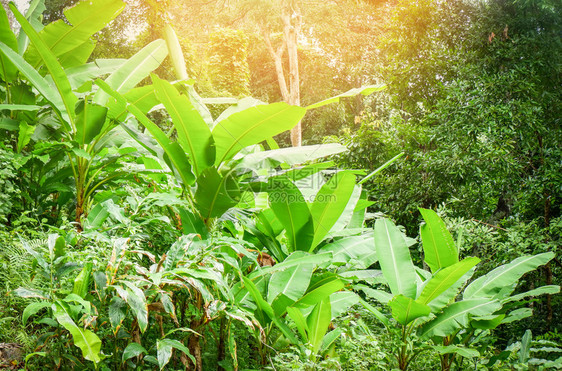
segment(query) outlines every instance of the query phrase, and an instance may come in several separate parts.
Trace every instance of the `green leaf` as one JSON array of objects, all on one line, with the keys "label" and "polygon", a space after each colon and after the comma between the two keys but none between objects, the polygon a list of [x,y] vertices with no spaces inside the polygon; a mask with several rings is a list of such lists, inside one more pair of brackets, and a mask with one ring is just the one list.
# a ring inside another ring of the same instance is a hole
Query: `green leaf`
[{"label": "green leaf", "polygon": [[[119,93],[124,94],[133,88],[141,81],[160,65],[167,55],[167,48],[164,40],[159,39],[150,43],[130,58],[120,67],[105,80],[106,84],[113,90]],[[94,97],[94,103],[101,105],[105,105],[109,96],[105,88],[104,91],[98,91]]]},{"label": "green leaf", "polygon": [[357,260],[360,263],[366,268],[370,266],[378,260],[375,249],[373,237],[361,236],[351,236],[332,242],[321,247],[318,252],[333,252],[333,258],[332,263],[348,263],[353,259]]},{"label": "green leaf", "polygon": [[194,365],[196,365],[196,360],[192,354],[188,351],[190,350],[180,342],[176,340],[170,339],[163,339],[157,341],[157,350],[158,364],[161,370],[169,363],[172,353],[172,349],[174,348],[184,353],[190,358]]},{"label": "green leaf", "polygon": [[[9,19],[5,10],[3,6],[0,9],[0,39],[4,43],[15,52],[17,53],[18,49],[18,45],[16,37],[10,27]],[[17,76],[18,70],[14,64],[7,58],[4,55],[0,54],[0,76],[7,82],[12,82]]]},{"label": "green leaf", "polygon": [[242,279],[246,288],[250,294],[253,300],[257,307],[257,312],[253,313],[263,326],[267,325],[275,316],[273,309],[263,298],[259,291],[253,282],[248,278],[242,276]]},{"label": "green leaf", "polygon": [[181,46],[174,30],[169,24],[166,24],[164,28],[164,34],[172,64],[176,73],[176,78],[179,80],[187,80],[189,76],[187,74],[185,61]]},{"label": "green leaf", "polygon": [[335,341],[345,332],[342,328],[337,328],[329,332],[324,336],[320,350],[320,355],[323,355],[330,350],[330,348]]},{"label": "green leaf", "polygon": [[319,281],[310,286],[305,295],[293,304],[294,307],[302,308],[316,304],[333,294],[335,292],[340,290],[344,288],[344,283],[339,279],[335,276],[330,276],[320,279]]},{"label": "green leaf", "polygon": [[361,299],[360,303],[364,308],[372,314],[382,323],[386,326],[388,327],[390,324],[389,320],[378,310],[374,307],[365,301]]},{"label": "green leaf", "polygon": [[420,232],[424,251],[424,260],[434,273],[440,269],[450,266],[458,262],[458,252],[452,237],[446,228],[445,224],[441,218],[432,210],[419,208],[421,214],[425,221],[425,224],[421,226]]},{"label": "green leaf", "polygon": [[201,174],[205,169],[213,164],[215,155],[213,139],[210,129],[194,107],[188,97],[179,93],[177,89],[168,82],[160,79],[156,75],[151,75],[157,97],[166,108],[171,118],[178,137],[178,141],[182,147],[189,155],[194,170],[196,175]]},{"label": "green leaf", "polygon": [[148,354],[148,353],[144,347],[140,344],[133,342],[127,345],[127,346],[124,350],[122,356],[122,362],[124,362],[131,358],[139,356],[141,354]]},{"label": "green leaf", "polygon": [[327,144],[322,144],[285,148],[266,151],[262,151],[250,154],[245,156],[237,167],[252,169],[258,168],[258,167],[266,162],[281,163],[292,165],[300,164],[343,152],[347,150],[345,147],[337,143],[329,143]]},{"label": "green leaf", "polygon": [[37,126],[29,125],[26,122],[22,121],[19,125],[19,129],[17,147],[17,153],[21,153],[21,152],[25,146],[29,143],[34,132]]},{"label": "green leaf", "polygon": [[93,229],[97,229],[101,227],[103,223],[109,216],[109,212],[103,203],[99,203],[88,213],[87,222],[88,227]]},{"label": "green leaf", "polygon": [[65,112],[65,106],[58,91],[51,87],[45,79],[30,65],[18,54],[0,40],[0,50],[16,67],[20,72],[33,86],[51,105],[55,112],[62,116],[62,112]]},{"label": "green leaf", "polygon": [[209,167],[203,171],[197,179],[197,189],[194,196],[196,204],[202,216],[206,219],[220,216],[230,208],[234,206],[238,203],[240,196],[240,191],[239,186],[235,178],[230,173],[223,176],[220,175],[215,167]]},{"label": "green leaf", "polygon": [[314,238],[311,247],[311,251],[327,236],[331,229],[343,213],[354,190],[355,186],[355,177],[352,173],[346,172],[340,172],[333,175],[331,179],[323,186],[316,195],[315,199],[310,208],[310,214],[312,215],[314,228]]},{"label": "green leaf", "polygon": [[134,313],[139,325],[141,332],[145,331],[148,325],[148,308],[146,298],[143,291],[130,282],[128,281],[123,281],[121,282],[128,287],[124,289],[119,286],[114,286],[119,294],[123,300],[125,300]]},{"label": "green leaf", "polygon": [[13,293],[20,297],[25,298],[37,298],[45,300],[46,300],[50,299],[48,295],[42,291],[34,289],[30,289],[22,288],[21,287],[13,291]]},{"label": "green leaf", "polygon": [[392,315],[400,324],[405,325],[418,318],[428,316],[431,311],[430,307],[424,304],[419,303],[411,298],[405,296],[401,294],[396,296],[390,301],[388,303],[392,310]]},{"label": "green leaf", "polygon": [[531,330],[527,329],[524,334],[521,341],[521,346],[519,352],[519,362],[523,364],[527,362],[530,358],[532,334]]},{"label": "green leaf", "polygon": [[540,266],[549,262],[554,256],[554,252],[549,252],[531,256],[524,256],[517,258],[511,262],[495,269],[474,281],[464,290],[463,297],[466,299],[484,297],[502,299],[510,294],[512,290],[506,292],[505,287],[513,287],[524,274],[533,270]]},{"label": "green leaf", "polygon": [[[69,116],[71,125],[72,126],[74,115],[74,107],[77,99],[73,92],[67,77],[56,57],[42,39],[32,26],[19,12],[13,3],[9,4],[15,17],[21,25],[22,29],[27,35],[38,52],[54,82],[60,96],[64,105],[64,110],[61,110],[62,118],[66,120],[65,113]],[[60,109],[63,107],[56,107]]]},{"label": "green leaf", "polygon": [[[89,41],[90,37],[108,25],[125,7],[125,3],[120,0],[97,0],[95,1],[80,1],[74,6],[65,10],[64,14],[70,25],[60,19],[47,25],[40,33],[40,35],[46,46],[50,49],[54,56],[59,57],[71,51],[75,54],[80,52],[77,49]],[[27,60],[37,68],[40,64],[40,58],[36,49],[28,49]]]},{"label": "green leaf", "polygon": [[288,179],[284,177],[269,178],[268,189],[269,187],[269,199],[271,208],[285,229],[290,251],[300,250],[303,251],[310,251],[314,236],[314,226],[312,217],[308,205],[299,189]]},{"label": "green leaf", "polygon": [[30,316],[34,315],[42,309],[45,308],[49,307],[53,304],[52,303],[47,301],[43,301],[41,302],[37,302],[29,304],[24,310],[22,314],[22,322],[24,326],[27,324],[27,321]]},{"label": "green leaf", "polygon": [[318,352],[322,344],[322,341],[327,331],[331,321],[331,311],[330,298],[326,297],[315,306],[311,313],[307,318],[308,338],[309,342],[312,346],[314,355]]},{"label": "green leaf", "polygon": [[98,59],[96,61],[65,69],[65,72],[73,89],[77,89],[87,82],[104,75],[112,73],[118,69],[127,60],[123,59]]},{"label": "green leaf", "polygon": [[[79,46],[72,50],[62,55],[58,58],[60,64],[65,68],[71,68],[80,66],[85,64],[88,60],[96,46],[95,42],[91,39],[89,39]],[[92,89],[87,89],[88,92]]]},{"label": "green leaf", "polygon": [[470,326],[475,329],[491,330],[496,328],[496,327],[500,325],[506,316],[503,314],[499,314],[501,315],[494,315],[489,318],[485,317],[486,319],[475,318],[470,322]]},{"label": "green leaf", "polygon": [[328,252],[324,253],[310,254],[303,255],[293,259],[286,260],[271,267],[265,267],[258,271],[253,272],[248,276],[252,279],[268,274],[285,270],[292,267],[303,264],[310,264],[319,265],[329,261],[332,259],[332,254]]},{"label": "green leaf", "polygon": [[91,280],[91,276],[93,265],[92,263],[85,263],[84,267],[75,280],[73,288],[73,293],[83,298],[85,297],[88,292],[89,285]]},{"label": "green leaf", "polygon": [[[144,127],[151,133],[168,157],[172,170],[175,172],[185,185],[191,185],[195,181],[195,177],[192,172],[188,159],[183,150],[176,142],[171,142],[167,136],[159,127],[146,117],[146,115],[133,104],[128,103],[123,96],[114,90],[105,82],[98,79],[95,83],[107,93],[117,100],[122,106],[127,108]],[[137,139],[141,138],[134,137],[141,145],[146,145],[141,141]]]},{"label": "green leaf", "polygon": [[480,259],[473,257],[463,260],[450,266],[440,270],[426,283],[420,295],[416,301],[422,304],[428,304],[433,300],[453,286],[454,284],[477,264],[480,262]]},{"label": "green leaf", "polygon": [[510,296],[502,300],[502,304],[510,302],[517,302],[527,297],[532,297],[542,295],[546,295],[544,294],[551,295],[556,294],[560,292],[560,286],[554,285],[545,285],[547,286],[542,286],[538,288],[527,291],[516,295]]},{"label": "green leaf", "polygon": [[511,312],[502,320],[501,324],[515,322],[532,316],[534,311],[530,308],[520,308]]},{"label": "green leaf", "polygon": [[348,312],[349,308],[359,303],[361,299],[358,295],[353,292],[349,291],[339,291],[330,295],[331,313],[331,318],[336,318],[342,314]]},{"label": "green leaf", "polygon": [[52,305],[53,314],[58,322],[71,333],[75,345],[81,349],[83,357],[87,360],[94,362],[96,364],[101,361],[100,353],[102,343],[98,336],[90,330],[85,330],[77,326],[68,313],[64,303],[57,302]]},{"label": "green leaf", "polygon": [[301,311],[302,310],[292,307],[288,307],[286,308],[288,316],[292,319],[296,326],[298,331],[302,338],[304,342],[308,342],[308,333],[309,331],[306,320]]},{"label": "green leaf", "polygon": [[415,299],[417,291],[415,270],[410,255],[410,253],[402,232],[398,229],[392,221],[383,218],[377,220],[375,224],[375,247],[382,272],[390,287],[391,291],[395,296],[401,294],[410,298]]},{"label": "green leaf", "polygon": [[99,135],[105,123],[108,109],[104,107],[86,102],[84,100],[80,100],[76,107],[76,141],[81,145],[87,145],[91,143],[91,141]]},{"label": "green leaf", "polygon": [[352,89],[348,91],[338,95],[316,103],[308,106],[307,105],[306,109],[311,109],[321,107],[333,103],[339,102],[341,97],[350,97],[355,96],[361,94],[365,96],[386,89],[386,85],[382,84],[378,84],[376,85],[371,85]]},{"label": "green leaf", "polygon": [[115,296],[111,299],[108,311],[109,315],[109,319],[112,326],[116,331],[119,325],[120,326],[122,322],[126,316],[126,307],[127,305],[125,301],[118,296]]},{"label": "green leaf", "polygon": [[21,111],[36,111],[41,109],[43,107],[34,105],[13,104],[0,104],[0,110]]},{"label": "green leaf", "polygon": [[300,121],[306,112],[304,108],[289,105],[282,102],[271,104],[251,107],[243,111],[232,114],[217,124],[213,129],[212,133],[216,146],[216,155],[215,164],[218,166],[225,161],[230,159],[237,153],[244,148],[251,145],[257,144],[267,139],[292,128]]},{"label": "green leaf", "polygon": [[[267,297],[268,302],[272,303],[278,295],[283,294],[294,301],[298,300],[306,291],[310,282],[314,265],[313,263],[296,265],[285,270],[273,273],[269,281]],[[303,256],[297,252],[289,256],[285,261],[288,261]]]},{"label": "green leaf", "polygon": [[431,348],[436,351],[440,354],[449,354],[453,353],[465,358],[471,358],[480,357],[480,353],[476,350],[463,347],[455,345],[451,345],[447,346],[435,346]]},{"label": "green leaf", "polygon": [[[25,14],[25,18],[31,23],[34,29],[39,33],[44,27],[42,22],[43,18],[43,13],[46,9],[44,0],[31,0],[30,5]],[[20,55],[24,55],[29,43],[29,40],[25,32],[19,32],[17,38],[18,46],[17,50]]]},{"label": "green leaf", "polygon": [[421,337],[426,338],[436,336],[445,337],[453,333],[458,329],[462,327],[467,327],[469,322],[469,316],[484,316],[492,314],[501,308],[501,304],[496,300],[490,300],[487,298],[482,298],[478,299],[472,299],[456,302],[447,307],[432,320],[426,323],[421,329]]}]

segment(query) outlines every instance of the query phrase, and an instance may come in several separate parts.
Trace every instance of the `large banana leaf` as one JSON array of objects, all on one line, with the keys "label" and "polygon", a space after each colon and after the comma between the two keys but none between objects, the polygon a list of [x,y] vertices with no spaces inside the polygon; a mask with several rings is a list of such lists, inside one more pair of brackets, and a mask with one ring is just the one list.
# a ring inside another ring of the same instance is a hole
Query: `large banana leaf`
[{"label": "large banana leaf", "polygon": [[80,46],[58,57],[59,63],[65,68],[70,68],[77,67],[83,65],[87,62],[94,50],[96,45],[92,39],[88,39],[87,41]]},{"label": "large banana leaf", "polygon": [[[109,87],[122,94],[126,93],[134,87],[160,65],[167,55],[167,48],[164,40],[159,39],[150,43],[130,58],[118,69],[109,76],[105,81]],[[105,105],[109,96],[106,92],[99,90],[94,97],[94,102],[101,105]]]},{"label": "large banana leaf", "polygon": [[358,303],[362,300],[359,296],[353,292],[349,291],[339,291],[330,295],[331,313],[332,320],[336,318],[342,314],[347,312],[349,308]]},{"label": "large banana leaf", "polygon": [[[306,291],[309,285],[313,270],[314,264],[310,263],[308,264],[301,264],[272,274],[269,282],[267,296],[267,302],[272,303],[281,293],[294,301],[298,300]],[[296,258],[300,255],[295,253],[290,256],[286,259]]]},{"label": "large banana leaf", "polygon": [[[39,32],[45,27],[42,22],[43,18],[43,13],[46,9],[44,2],[44,0],[32,0],[25,14],[25,17],[31,24],[36,31]],[[29,42],[29,40],[26,34],[20,30],[17,38],[18,46],[18,52],[20,55],[24,55],[24,53],[27,49]]]},{"label": "large banana leaf", "polygon": [[331,295],[336,292],[344,288],[344,284],[337,276],[331,275],[325,276],[327,277],[322,277],[312,284],[304,295],[291,306],[299,308],[305,308],[312,305],[316,305],[318,303]]},{"label": "large banana leaf", "polygon": [[315,265],[320,265],[331,260],[332,258],[332,254],[328,252],[324,253],[310,254],[300,255],[296,258],[289,259],[277,264],[272,267],[265,267],[260,270],[252,272],[249,276],[253,281],[258,277],[273,273],[282,271],[298,265],[311,263]]},{"label": "large banana leaf", "polygon": [[363,267],[367,268],[378,260],[374,246],[374,241],[373,237],[363,236],[352,236],[346,238],[340,239],[334,242],[322,246],[319,252],[332,252],[334,257],[331,263],[349,263],[351,259],[357,260]]},{"label": "large banana leaf", "polygon": [[134,88],[125,94],[124,95],[125,101],[118,101],[114,99],[109,99],[106,104],[109,110],[108,113],[108,117],[124,121],[128,112],[126,101],[134,105],[144,114],[146,114],[159,103],[155,93],[153,85],[145,85],[145,86]]},{"label": "large banana leaf", "polygon": [[355,88],[343,93],[338,95],[305,107],[308,109],[311,109],[321,107],[333,103],[339,102],[341,97],[351,97],[356,95],[361,94],[365,96],[385,89],[387,85],[381,84],[376,85],[364,86],[365,87]]},{"label": "large banana leaf", "polygon": [[75,140],[81,145],[87,145],[100,133],[106,120],[107,108],[86,102],[82,99],[76,107],[76,131]]},{"label": "large banana leaf", "polygon": [[[120,94],[111,88],[108,84],[98,78],[95,83],[107,94],[114,98],[120,106],[124,107],[144,126],[145,126],[165,152],[167,158],[164,158],[172,170],[185,185],[190,185],[194,183],[195,177],[192,172],[188,159],[184,151],[176,142],[172,142],[162,130],[155,124],[141,111],[133,104],[131,104]],[[144,146],[146,144],[139,140],[139,143]],[[141,138],[134,137],[137,140]]]},{"label": "large banana leaf", "polygon": [[66,73],[73,90],[77,89],[85,83],[89,81],[107,74],[113,73],[116,70],[127,60],[123,59],[100,59],[93,62],[70,68],[64,70]]},{"label": "large banana leaf", "polygon": [[[514,286],[523,274],[533,270],[540,266],[545,264],[555,257],[553,252],[549,252],[531,256],[523,256],[518,258],[507,264],[503,265],[480,277],[474,281],[464,290],[463,297],[465,299],[486,297],[490,297],[502,299],[510,294],[513,290]],[[511,290],[505,290],[506,287],[511,287]]]},{"label": "large banana leaf", "polygon": [[452,304],[444,309],[444,311],[436,316],[436,318],[426,323],[421,329],[420,336],[426,338],[435,336],[444,337],[453,333],[461,327],[467,327],[471,316],[486,316],[492,314],[501,308],[501,304],[496,300],[491,300],[487,298],[479,298],[460,301]]},{"label": "large banana leaf", "polygon": [[356,185],[348,202],[340,216],[332,228],[331,232],[336,232],[341,231],[347,228],[363,228],[366,209],[372,202],[366,201],[366,194],[364,194],[365,200],[362,196],[362,188],[360,185]]},{"label": "large banana leaf", "polygon": [[215,155],[213,140],[210,129],[192,105],[188,97],[179,93],[176,88],[166,81],[160,79],[156,76],[152,74],[152,79],[157,97],[165,107],[172,120],[173,125],[176,130],[179,143],[189,155],[194,171],[197,176],[207,168],[213,164]]},{"label": "large banana leaf", "polygon": [[397,322],[403,325],[406,325],[418,318],[428,316],[431,311],[430,307],[424,304],[418,302],[401,294],[394,297],[388,304],[391,308],[393,318],[395,318]]},{"label": "large banana leaf", "polygon": [[328,144],[322,144],[296,147],[292,147],[252,153],[244,157],[238,166],[243,168],[254,169],[265,162],[272,162],[274,165],[278,163],[284,163],[290,165],[300,164],[346,151],[346,147],[336,143],[330,143]]},{"label": "large banana leaf", "polygon": [[393,295],[397,295],[402,294],[407,297],[415,299],[417,291],[416,282],[416,273],[411,259],[409,250],[403,235],[393,222],[385,218],[377,220],[375,224],[375,234],[374,238],[376,250],[381,269]]},{"label": "large banana leaf", "polygon": [[313,354],[316,354],[319,350],[322,344],[322,342],[332,319],[331,312],[330,298],[326,297],[316,305],[310,314],[307,318],[308,338],[309,342],[312,346]]},{"label": "large banana leaf", "polygon": [[252,281],[246,277],[242,277],[244,284],[257,306],[257,311],[253,313],[263,326],[266,325],[271,321],[280,329],[283,334],[291,343],[295,344],[299,343],[293,333],[283,321],[283,319],[276,316],[271,306],[262,297],[259,291]]},{"label": "large banana leaf", "polygon": [[346,172],[340,172],[333,175],[331,179],[323,186],[317,194],[310,208],[310,212],[312,216],[314,225],[314,238],[310,249],[312,250],[327,236],[331,229],[340,217],[346,207],[355,187],[355,177],[352,173]]},{"label": "large banana leaf", "polygon": [[245,147],[259,143],[278,134],[293,128],[302,118],[306,112],[305,108],[290,105],[282,102],[267,105],[263,105],[252,107],[240,112],[234,113],[216,125],[212,132],[216,146],[216,156],[215,163],[218,167],[225,161],[231,158],[237,153]]},{"label": "large banana leaf", "polygon": [[4,43],[0,41],[0,52],[11,62],[12,62],[21,73],[37,90],[52,106],[54,110],[60,114],[61,110],[64,111],[64,105],[60,95],[42,76],[17,53]]},{"label": "large banana leaf", "polygon": [[131,282],[125,280],[121,282],[127,287],[125,288],[118,285],[113,286],[116,290],[119,296],[128,304],[135,316],[138,322],[139,327],[142,333],[144,333],[148,326],[148,306],[145,294],[141,289],[137,287]]},{"label": "large banana leaf", "polygon": [[[55,56],[50,50],[39,35],[32,26],[19,12],[13,3],[9,4],[15,17],[21,25],[22,29],[28,36],[31,42],[38,52],[53,80],[64,105],[64,112],[62,109],[61,112],[63,121],[68,116],[70,126],[74,131],[74,109],[77,99],[73,92],[67,77],[60,64],[57,60]],[[60,109],[63,107],[57,107]]]},{"label": "large banana leaf", "polygon": [[240,196],[240,190],[236,179],[229,174],[224,175],[220,175],[215,167],[209,167],[203,171],[197,179],[197,189],[195,193],[195,199],[196,205],[201,214],[204,219],[219,217],[230,208],[234,206],[239,202]]},{"label": "large banana leaf", "polygon": [[164,29],[164,34],[167,45],[169,51],[170,59],[174,68],[176,72],[176,78],[179,80],[187,80],[188,78],[184,56],[179,41],[175,32],[173,28],[167,23]]},{"label": "large banana leaf", "polygon": [[[75,49],[87,43],[92,35],[101,30],[123,10],[125,6],[124,2],[120,0],[101,0],[89,1],[85,0],[64,11],[66,18],[71,24],[71,26],[62,20],[58,20],[47,25],[40,33],[42,39],[55,56],[59,57],[67,53],[72,51],[76,53]],[[40,54],[36,47],[28,50],[27,59],[36,69],[41,63]]]},{"label": "large banana leaf", "polygon": [[509,302],[516,302],[522,300],[527,297],[532,297],[546,294],[551,295],[556,294],[560,292],[560,286],[554,285],[545,285],[547,286],[542,286],[538,288],[527,291],[516,295],[510,296],[502,301],[502,305]]},{"label": "large banana leaf", "polygon": [[57,302],[52,305],[53,314],[57,321],[67,330],[71,333],[75,345],[81,349],[84,358],[97,364],[101,361],[100,353],[101,351],[101,341],[97,335],[91,331],[83,329],[74,322],[69,314],[65,303]]},{"label": "large banana leaf", "polygon": [[290,251],[300,250],[305,251],[309,251],[314,237],[314,231],[313,220],[306,202],[299,189],[288,179],[284,177],[277,177],[269,179],[269,199],[271,208],[285,229],[288,241]]},{"label": "large banana leaf", "polygon": [[[7,45],[11,49],[16,52],[18,51],[18,47],[17,40],[15,36],[10,27],[10,23],[5,10],[3,6],[0,6],[0,40]],[[5,56],[0,53],[0,76],[7,82],[12,82],[17,76],[18,71],[15,65]]]},{"label": "large banana leaf", "polygon": [[453,286],[462,277],[476,265],[481,260],[472,256],[471,258],[467,258],[457,263],[439,271],[427,282],[416,301],[422,304],[428,304],[433,300]]},{"label": "large banana leaf", "polygon": [[420,232],[424,251],[424,262],[430,267],[433,274],[440,269],[450,266],[458,262],[458,252],[452,237],[448,231],[442,219],[432,210],[419,208],[421,214],[425,221],[425,223],[421,228]]}]

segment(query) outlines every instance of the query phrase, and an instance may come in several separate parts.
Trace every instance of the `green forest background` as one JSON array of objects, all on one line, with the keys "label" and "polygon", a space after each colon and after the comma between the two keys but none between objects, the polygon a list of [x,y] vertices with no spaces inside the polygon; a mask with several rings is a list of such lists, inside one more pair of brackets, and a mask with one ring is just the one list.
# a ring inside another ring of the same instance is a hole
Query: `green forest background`
[{"label": "green forest background", "polygon": [[[0,342],[18,343],[29,357],[4,367],[72,369],[186,369],[393,369],[545,369],[562,367],[561,299],[553,290],[519,303],[532,309],[532,315],[486,328],[464,327],[438,341],[424,339],[409,317],[401,318],[387,302],[400,303],[383,261],[349,268],[381,270],[386,281],[338,278],[372,308],[354,305],[327,319],[330,331],[315,339],[310,326],[299,327],[300,315],[290,309],[274,319],[252,292],[252,311],[239,305],[236,290],[259,282],[246,282],[267,259],[282,265],[301,249],[296,241],[311,237],[308,253],[320,254],[341,238],[370,237],[389,220],[412,262],[434,278],[439,273],[429,262],[423,224],[445,230],[443,244],[455,244],[457,258],[479,257],[473,277],[480,277],[500,266],[527,256],[548,256],[505,284],[517,293],[560,284],[562,169],[562,6],[558,0],[401,0],[286,1],[298,18],[298,91],[303,112],[293,110],[285,122],[302,122],[303,157],[292,151],[290,156],[245,165],[262,178],[275,170],[298,172],[302,163],[310,173],[338,168],[346,174],[328,184],[343,195],[346,182],[361,195],[352,212],[363,211],[359,224],[348,220],[349,236],[338,230],[333,239],[286,226],[273,197],[278,186],[293,195],[308,194],[291,183],[258,182],[238,173],[232,183],[228,171],[239,171],[238,157],[226,151],[222,163],[207,153],[186,150],[173,109],[190,101],[209,123],[258,104],[284,101],[272,52],[287,46],[282,19],[284,2],[261,0],[161,1],[133,0],[123,9],[104,0],[115,13],[75,49],[60,54],[45,30],[77,26],[66,11],[76,1],[33,1],[23,16],[30,25],[21,26],[30,39],[14,36],[8,28],[22,22],[2,0],[6,13],[0,24],[2,46],[22,53],[21,59],[2,48],[0,124]],[[151,45],[156,51],[169,26],[175,31],[189,81],[181,88],[166,82],[182,80],[174,56],[157,58],[129,93],[98,81]],[[197,233],[199,250],[188,255],[190,264],[208,269],[167,300],[166,289],[134,286],[130,271],[140,275],[167,265],[166,258],[178,253],[178,241]],[[41,43],[47,44],[69,78],[76,119],[65,135],[65,113],[43,91],[40,79],[62,91]],[[59,308],[69,311],[68,319],[94,331],[106,348],[87,356]],[[250,143],[266,151],[292,147],[288,130],[280,129]],[[212,285],[215,263],[227,264],[209,252],[240,244],[241,249],[228,255],[243,262],[220,272],[219,285]],[[319,260],[300,295],[312,293],[335,269]],[[155,133],[170,137],[164,143],[179,143],[194,170],[185,171]],[[206,206],[206,190],[220,180],[219,198],[228,199],[220,212]],[[129,283],[114,290],[97,275],[107,266]],[[101,60],[109,62],[83,81],[76,77],[79,66]],[[126,111],[107,119],[101,108],[113,108],[135,100],[141,112]],[[319,298],[301,320],[321,319],[323,298]],[[509,301],[500,309],[475,318],[488,322],[508,313]],[[106,122],[98,133],[87,130],[87,113]],[[155,86],[157,100],[145,109],[139,96]],[[56,303],[71,292],[82,297],[71,303],[82,311]],[[344,99],[312,109],[312,104],[351,91]],[[269,193],[270,208],[257,212],[267,200],[247,195],[257,191]],[[286,51],[279,60],[286,73],[291,70],[291,60]],[[112,134],[119,122],[139,128]],[[119,256],[127,239],[137,253]],[[139,292],[144,290],[139,308],[127,300]],[[394,329],[382,325],[379,316],[393,320]],[[22,312],[26,319],[40,313],[32,324],[21,321]],[[304,340],[292,341],[288,331],[301,335]],[[267,304],[279,303],[262,291]],[[291,317],[289,330],[278,322]],[[140,320],[145,307],[146,333]],[[177,322],[176,331],[161,324]],[[158,102],[166,108],[149,111]],[[152,130],[142,117],[158,126]],[[198,171],[197,163],[212,166]],[[104,98],[91,87],[100,86]],[[206,331],[194,337],[189,331]],[[195,102],[206,103],[205,112]]]}]

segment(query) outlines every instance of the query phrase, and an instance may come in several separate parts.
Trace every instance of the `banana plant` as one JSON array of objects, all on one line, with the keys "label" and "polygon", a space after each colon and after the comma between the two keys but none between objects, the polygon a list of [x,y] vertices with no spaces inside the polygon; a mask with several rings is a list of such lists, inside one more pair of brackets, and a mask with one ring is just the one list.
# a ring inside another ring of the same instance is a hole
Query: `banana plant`
[{"label": "banana plant", "polygon": [[[332,253],[312,254],[298,251],[291,254],[281,263],[255,271],[243,277],[241,282],[234,287],[235,299],[238,304],[252,310],[255,318],[259,321],[263,333],[256,332],[256,339],[262,339],[257,343],[262,363],[266,364],[268,351],[278,338],[274,336],[274,329],[278,330],[285,340],[298,347],[313,360],[326,352],[341,333],[339,330],[328,332],[331,321],[351,306],[362,300],[354,293],[341,291],[345,285],[345,281],[336,275],[328,272],[321,275],[313,274],[318,266],[331,260]],[[295,336],[291,323],[298,329],[299,337]]]},{"label": "banana plant", "polygon": [[[528,308],[515,309],[521,299],[538,295],[557,293],[561,287],[551,285],[518,294],[512,295],[520,278],[525,274],[550,261],[555,256],[552,252],[520,257],[495,269],[471,282],[459,295],[461,289],[471,277],[480,259],[471,257],[460,260],[457,246],[444,223],[433,210],[419,209],[425,222],[420,231],[425,260],[431,271],[414,266],[410,254],[407,240],[400,230],[392,221],[383,218],[376,221],[374,243],[382,273],[390,289],[390,293],[375,289],[361,289],[368,295],[389,306],[392,316],[401,330],[401,345],[395,352],[397,367],[406,371],[419,352],[431,341],[438,346],[434,349],[440,353],[442,369],[449,370],[457,356],[468,356],[466,347],[479,332],[491,330],[501,324],[521,319],[532,314]],[[423,342],[421,349],[414,349],[412,339]]]},{"label": "banana plant", "polygon": [[[31,42],[29,50],[22,56],[16,48],[13,37],[6,38],[6,43],[0,42],[3,65],[12,66],[39,92],[58,122],[61,146],[68,159],[68,171],[74,179],[75,187],[77,228],[81,229],[81,219],[88,211],[95,191],[113,179],[127,175],[131,171],[120,171],[123,167],[118,159],[137,150],[129,145],[118,149],[112,141],[112,131],[118,125],[113,116],[108,115],[108,108],[104,106],[108,96],[102,91],[92,92],[91,79],[109,73],[105,81],[113,89],[123,94],[132,89],[162,62],[167,55],[167,49],[164,40],[155,40],[128,60],[113,60],[85,63],[93,50],[91,36],[105,26],[123,10],[125,4],[120,0],[97,0],[92,2],[83,1],[64,12],[71,25],[58,21],[37,32],[33,25],[10,4],[11,9],[21,26],[21,30]],[[27,144],[35,128],[20,122],[19,127],[18,151]],[[60,171],[53,177],[52,183],[70,175],[66,171]],[[10,104],[5,108],[15,112],[24,109]],[[6,22],[0,21],[3,33],[9,34],[2,25]],[[35,106],[29,105],[25,109],[36,110]],[[12,77],[7,71],[3,74]],[[1,20],[6,14],[0,14]]]},{"label": "banana plant", "polygon": [[[251,153],[249,148],[269,139],[274,136],[290,129],[300,121],[306,112],[306,108],[291,106],[283,102],[257,105],[238,111],[232,110],[229,115],[223,115],[219,122],[210,122],[198,110],[205,105],[192,102],[188,91],[180,83],[176,86],[153,75],[152,93],[165,108],[170,117],[178,140],[174,140],[148,118],[144,111],[131,98],[124,96],[100,79],[96,83],[115,100],[108,105],[115,107],[115,112],[127,109],[152,135],[158,146],[129,127],[125,129],[148,150],[161,157],[174,174],[183,188],[186,197],[192,201],[201,218],[209,226],[215,218],[222,216],[228,209],[237,205],[241,198],[241,176],[248,173],[243,157]],[[280,150],[266,151],[262,156],[256,155],[248,161],[260,162],[268,157],[284,157],[303,158],[303,151],[317,151],[317,147],[297,149],[291,153]],[[340,152],[345,148],[335,145],[323,147],[321,152],[324,156]]]}]

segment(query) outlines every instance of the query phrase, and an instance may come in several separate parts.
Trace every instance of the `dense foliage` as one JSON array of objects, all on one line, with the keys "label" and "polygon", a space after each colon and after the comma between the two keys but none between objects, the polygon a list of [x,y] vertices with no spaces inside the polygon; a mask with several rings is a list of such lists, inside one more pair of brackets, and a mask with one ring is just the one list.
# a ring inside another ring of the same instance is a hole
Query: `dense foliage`
[{"label": "dense foliage", "polygon": [[[183,11],[201,15],[178,37],[172,27],[182,13],[168,2],[140,2],[148,27],[130,44],[126,25],[142,18],[133,10],[119,18],[126,5],[122,0],[101,0],[73,2],[37,0],[22,14],[13,3],[0,11],[0,369],[176,370],[301,369],[390,370],[549,369],[562,367],[559,311],[562,174],[560,115],[560,8],[549,0],[425,1],[315,3],[293,0],[277,4],[252,0],[226,4],[227,15],[216,2],[186,4]],[[302,106],[279,102],[279,86],[264,44],[285,45],[288,36],[274,33],[290,8],[299,28]],[[285,147],[287,131],[304,122],[304,147]]]}]

